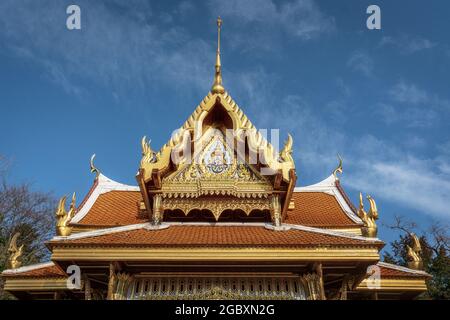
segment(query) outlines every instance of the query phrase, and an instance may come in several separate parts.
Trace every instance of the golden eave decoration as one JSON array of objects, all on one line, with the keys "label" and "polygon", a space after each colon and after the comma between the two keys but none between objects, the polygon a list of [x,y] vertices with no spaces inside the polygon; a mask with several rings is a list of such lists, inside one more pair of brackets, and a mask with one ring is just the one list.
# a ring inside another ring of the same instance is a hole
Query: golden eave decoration
[{"label": "golden eave decoration", "polygon": [[362,231],[363,235],[367,237],[377,237],[377,226],[375,220],[379,219],[378,218],[378,212],[375,200],[369,195],[367,196],[370,206],[369,212],[366,212],[364,208],[363,197],[361,192],[359,198],[359,208],[357,213],[359,217],[360,217],[364,224]]},{"label": "golden eave decoration", "polygon": [[69,236],[73,228],[68,225],[75,214],[76,209],[75,208],[76,195],[73,192],[72,198],[68,212],[65,207],[66,205],[66,196],[63,196],[59,201],[57,209],[55,214],[56,216],[56,232],[58,236]]},{"label": "golden eave decoration", "polygon": [[183,125],[160,150],[151,157],[152,161],[141,161],[140,168],[144,171],[143,181],[150,181],[153,170],[162,171],[169,169],[172,151],[183,148],[187,143],[191,143],[191,138],[200,139],[197,135],[197,129],[202,126],[203,121],[216,104],[218,98],[220,104],[225,110],[232,121],[234,132],[239,133],[236,138],[246,137],[249,149],[253,152],[257,152],[261,157],[260,162],[264,164],[263,166],[268,168],[275,172],[281,171],[284,182],[290,180],[289,170],[295,169],[295,163],[292,154],[293,140],[291,135],[289,135],[281,152],[277,153],[273,146],[266,140],[264,136],[250,121],[244,113],[226,92],[222,94],[215,94],[209,93]]},{"label": "golden eave decoration", "polygon": [[23,252],[23,247],[24,247],[23,243],[19,248],[17,245],[17,240],[20,235],[20,233],[15,233],[11,239],[9,244],[8,251],[9,255],[8,262],[8,267],[12,269],[16,269],[20,267],[22,263],[21,264],[20,258]]},{"label": "golden eave decoration", "polygon": [[[221,64],[220,55],[220,34],[222,22],[219,16],[217,21],[218,31],[218,37],[214,83],[210,92],[197,107],[181,128],[174,133],[169,141],[157,152],[152,151],[149,144],[144,136],[141,142],[143,156],[140,165],[141,178],[145,182],[151,181],[153,172],[164,172],[171,167],[171,157],[173,151],[182,150],[186,146],[194,141],[201,138],[202,132],[204,121],[212,109],[219,105],[222,107],[231,120],[233,130],[236,134],[236,140],[247,139],[249,150],[256,152],[261,156],[260,162],[275,174],[281,171],[282,177],[284,181],[289,182],[291,177],[289,173],[291,169],[295,169],[295,164],[292,155],[293,138],[289,135],[282,150],[278,153],[274,148],[266,139],[261,132],[257,130],[244,113],[225,90],[222,84]],[[179,166],[178,162],[175,166]]]},{"label": "golden eave decoration", "polygon": [[423,269],[423,261],[421,256],[422,250],[419,238],[414,233],[410,233],[411,243],[412,241],[412,246],[407,245],[407,249],[408,267],[412,269],[421,270]]}]

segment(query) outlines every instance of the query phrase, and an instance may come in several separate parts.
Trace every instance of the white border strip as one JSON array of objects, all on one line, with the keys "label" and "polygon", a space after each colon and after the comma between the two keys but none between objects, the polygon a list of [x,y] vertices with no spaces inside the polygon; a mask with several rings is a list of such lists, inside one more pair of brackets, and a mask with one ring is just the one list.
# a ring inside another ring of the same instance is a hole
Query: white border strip
[{"label": "white border strip", "polygon": [[370,242],[378,242],[383,241],[378,238],[372,238],[355,235],[350,234],[348,233],[325,229],[318,228],[299,225],[282,224],[284,225],[282,226],[288,226],[292,229],[293,229],[312,232],[314,233],[318,233],[335,236],[344,238],[348,238],[358,240]]},{"label": "white border strip", "polygon": [[140,229],[145,227],[151,225],[150,223],[143,223],[141,224],[136,224],[117,227],[108,228],[91,231],[82,232],[78,233],[68,236],[57,236],[53,237],[50,241],[50,243],[53,241],[59,241],[80,239],[90,237],[94,237],[104,235],[129,231]]},{"label": "white border strip", "polygon": [[50,267],[56,265],[51,261],[49,262],[41,263],[25,266],[14,269],[7,269],[2,272],[2,274],[15,274],[22,273],[30,271],[47,267]]}]

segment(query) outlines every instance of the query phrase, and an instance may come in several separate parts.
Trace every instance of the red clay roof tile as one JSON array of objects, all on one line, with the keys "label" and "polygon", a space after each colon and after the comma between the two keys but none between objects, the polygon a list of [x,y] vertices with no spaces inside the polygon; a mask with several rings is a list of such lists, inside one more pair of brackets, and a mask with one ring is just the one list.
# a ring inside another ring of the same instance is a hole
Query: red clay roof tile
[{"label": "red clay roof tile", "polygon": [[287,216],[286,223],[318,227],[356,227],[359,225],[349,218],[343,210],[334,196],[321,192],[293,192],[292,199],[295,204],[295,209],[287,211]]},{"label": "red clay roof tile", "polygon": [[[154,230],[139,229],[83,238],[53,241],[48,244],[52,245],[57,244],[84,245],[135,246],[185,246],[206,246],[210,247],[219,246],[255,246],[288,247],[309,246],[332,245],[342,246],[365,245],[373,245],[373,243],[358,239],[325,234],[302,230],[276,231],[269,230],[263,227],[251,226],[204,226],[187,225],[183,226],[172,226],[166,229]],[[377,245],[384,245],[381,241],[374,243]]]},{"label": "red clay roof tile", "polygon": [[77,224],[79,225],[100,226],[119,226],[142,223],[148,221],[148,217],[139,212],[138,203],[143,200],[140,191],[110,191],[99,196],[87,215],[80,220]]},{"label": "red clay roof tile", "polygon": [[9,277],[19,277],[40,278],[54,278],[67,277],[67,274],[59,267],[55,265],[50,265],[52,266],[44,266],[41,268],[39,268],[23,272],[17,273],[12,273],[2,274],[2,276]]}]

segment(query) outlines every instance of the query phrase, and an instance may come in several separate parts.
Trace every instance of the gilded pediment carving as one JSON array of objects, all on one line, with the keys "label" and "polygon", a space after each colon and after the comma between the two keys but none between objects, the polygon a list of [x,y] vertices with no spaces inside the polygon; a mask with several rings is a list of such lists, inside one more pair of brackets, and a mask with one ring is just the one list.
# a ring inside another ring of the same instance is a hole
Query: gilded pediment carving
[{"label": "gilded pediment carving", "polygon": [[163,197],[170,198],[189,198],[198,197],[206,195],[225,195],[229,196],[255,198],[265,198],[272,192],[273,188],[269,177],[264,176],[260,174],[249,164],[240,160],[225,142],[223,135],[219,133],[209,137],[201,150],[194,155],[192,163],[182,165],[179,169],[163,179],[162,186],[162,191]]}]

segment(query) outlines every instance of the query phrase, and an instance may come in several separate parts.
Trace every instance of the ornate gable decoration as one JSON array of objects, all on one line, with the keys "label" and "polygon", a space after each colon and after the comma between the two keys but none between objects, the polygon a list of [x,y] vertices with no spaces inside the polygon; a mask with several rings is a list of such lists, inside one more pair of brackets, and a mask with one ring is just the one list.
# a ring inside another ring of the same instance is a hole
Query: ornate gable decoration
[{"label": "ornate gable decoration", "polygon": [[193,198],[210,195],[234,196],[240,198],[266,198],[273,190],[272,184],[269,178],[261,175],[250,165],[244,161],[240,161],[225,141],[224,135],[218,130],[212,135],[208,132],[203,136],[204,142],[199,144],[205,146],[195,154],[192,163],[184,165],[174,172],[163,179],[161,191],[164,198]]},{"label": "ornate gable decoration", "polygon": [[296,181],[295,166],[292,154],[293,139],[289,136],[281,150],[266,139],[264,130],[257,130],[244,113],[226,91],[222,83],[220,52],[220,29],[222,22],[218,20],[218,46],[216,57],[214,84],[211,90],[180,129],[176,130],[169,141],[156,153],[152,150],[146,138],[142,139],[142,158],[137,178],[147,211],[152,218],[153,223],[157,224],[161,222],[166,209],[182,209],[186,215],[193,209],[209,209],[217,219],[223,210],[232,209],[240,209],[249,214],[251,209],[270,210],[273,222],[276,226],[280,226],[282,213],[286,211]]}]

